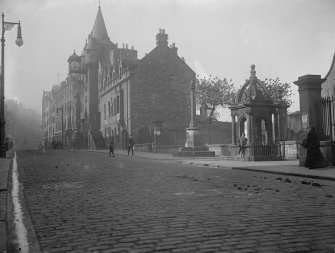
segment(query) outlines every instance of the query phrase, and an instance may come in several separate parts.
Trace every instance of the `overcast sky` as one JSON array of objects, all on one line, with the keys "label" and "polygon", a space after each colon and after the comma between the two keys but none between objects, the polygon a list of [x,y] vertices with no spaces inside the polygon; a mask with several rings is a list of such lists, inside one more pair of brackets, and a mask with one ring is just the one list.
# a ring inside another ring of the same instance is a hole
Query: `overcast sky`
[{"label": "overcast sky", "polygon": [[[161,27],[169,36],[169,44],[176,43],[179,56],[184,57],[188,65],[199,75],[209,75],[232,79],[236,86],[240,87],[250,74],[250,65],[255,63],[258,79],[279,77],[282,81],[292,83],[294,94],[294,103],[290,111],[299,110],[298,92],[293,82],[300,76],[307,74],[318,74],[324,77],[329,70],[335,50],[335,0],[178,0],[101,0],[101,9],[111,41],[120,45],[127,43],[129,47],[134,46],[140,59],[155,47],[155,37]],[[17,22],[21,19],[24,45],[20,48],[15,45],[16,28],[5,33],[6,44],[5,49],[5,97],[16,99],[27,107],[41,111],[42,90],[50,91],[52,86],[60,81],[65,80],[67,73],[67,60],[74,50],[80,55],[88,35],[92,31],[100,0],[0,0],[0,11],[4,13],[6,22]]]}]

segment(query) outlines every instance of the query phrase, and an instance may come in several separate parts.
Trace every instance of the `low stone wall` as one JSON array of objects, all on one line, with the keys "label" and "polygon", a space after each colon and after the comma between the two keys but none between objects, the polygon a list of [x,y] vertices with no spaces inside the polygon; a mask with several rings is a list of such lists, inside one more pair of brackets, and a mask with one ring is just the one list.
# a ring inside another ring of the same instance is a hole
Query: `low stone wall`
[{"label": "low stone wall", "polygon": [[[157,146],[156,149],[157,153],[167,153],[171,154],[176,153],[178,152],[180,147],[183,147],[180,145],[168,145],[166,146]],[[154,152],[154,148],[153,143],[147,143],[143,144],[135,144],[134,149],[135,151],[142,152]]]},{"label": "low stone wall", "polygon": [[152,143],[146,143],[144,144],[135,144],[134,149],[135,151],[144,152],[152,152]]},{"label": "low stone wall", "polygon": [[157,152],[160,153],[167,153],[172,154],[177,153],[182,146],[180,145],[169,145],[167,146],[157,146]]},{"label": "low stone wall", "polygon": [[284,160],[285,159],[298,159],[299,157],[299,150],[301,147],[300,142],[301,144],[301,141],[293,140],[291,141],[282,141],[280,142],[281,148],[281,154]]},{"label": "low stone wall", "polygon": [[[209,149],[209,151],[213,151],[215,152],[215,156],[233,157],[237,157],[238,155],[239,148],[237,145],[233,144],[210,144],[212,145],[207,145]],[[245,154],[247,157],[249,154],[249,148],[247,147]]]}]

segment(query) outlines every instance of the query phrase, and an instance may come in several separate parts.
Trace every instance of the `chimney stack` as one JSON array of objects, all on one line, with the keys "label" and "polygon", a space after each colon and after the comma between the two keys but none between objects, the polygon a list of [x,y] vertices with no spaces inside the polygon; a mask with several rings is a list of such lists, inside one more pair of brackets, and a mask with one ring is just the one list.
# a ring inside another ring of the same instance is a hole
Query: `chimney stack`
[{"label": "chimney stack", "polygon": [[172,43],[170,46],[171,49],[176,55],[177,53],[178,48],[175,46],[175,43]]},{"label": "chimney stack", "polygon": [[159,46],[168,46],[168,36],[169,35],[165,34],[165,29],[159,29],[159,33],[156,36],[156,45]]}]

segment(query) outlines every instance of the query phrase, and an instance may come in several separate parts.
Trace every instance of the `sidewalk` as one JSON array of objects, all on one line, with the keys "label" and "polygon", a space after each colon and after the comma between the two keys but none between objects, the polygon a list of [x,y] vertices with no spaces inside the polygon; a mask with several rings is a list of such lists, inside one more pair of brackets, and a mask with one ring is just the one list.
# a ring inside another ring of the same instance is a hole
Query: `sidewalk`
[{"label": "sidewalk", "polygon": [[[299,160],[273,161],[246,161],[235,159],[237,160],[226,160],[221,157],[175,157],[171,154],[158,153],[144,152],[135,152],[135,157],[139,157],[152,159],[157,160],[164,160],[177,163],[212,167],[226,169],[246,170],[251,171],[260,172],[283,175],[304,177],[318,179],[335,181],[335,166],[331,166],[326,168],[310,170],[307,168],[299,166]],[[122,155],[127,156],[127,150],[115,150],[115,155]],[[94,152],[104,152],[108,153],[108,150],[97,150]]]},{"label": "sidewalk", "polygon": [[7,202],[8,184],[7,186],[9,173],[11,159],[1,158],[0,159],[0,252],[7,252],[7,212]]}]

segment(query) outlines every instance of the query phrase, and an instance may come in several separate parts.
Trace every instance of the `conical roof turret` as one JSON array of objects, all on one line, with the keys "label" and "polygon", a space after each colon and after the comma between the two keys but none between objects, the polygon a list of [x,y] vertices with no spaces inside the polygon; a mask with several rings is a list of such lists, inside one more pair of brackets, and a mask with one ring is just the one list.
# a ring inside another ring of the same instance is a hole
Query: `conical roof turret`
[{"label": "conical roof turret", "polygon": [[101,8],[100,6],[99,6],[93,29],[92,30],[92,36],[96,39],[103,41],[109,41],[109,39],[107,31],[104,20],[102,15]]}]

